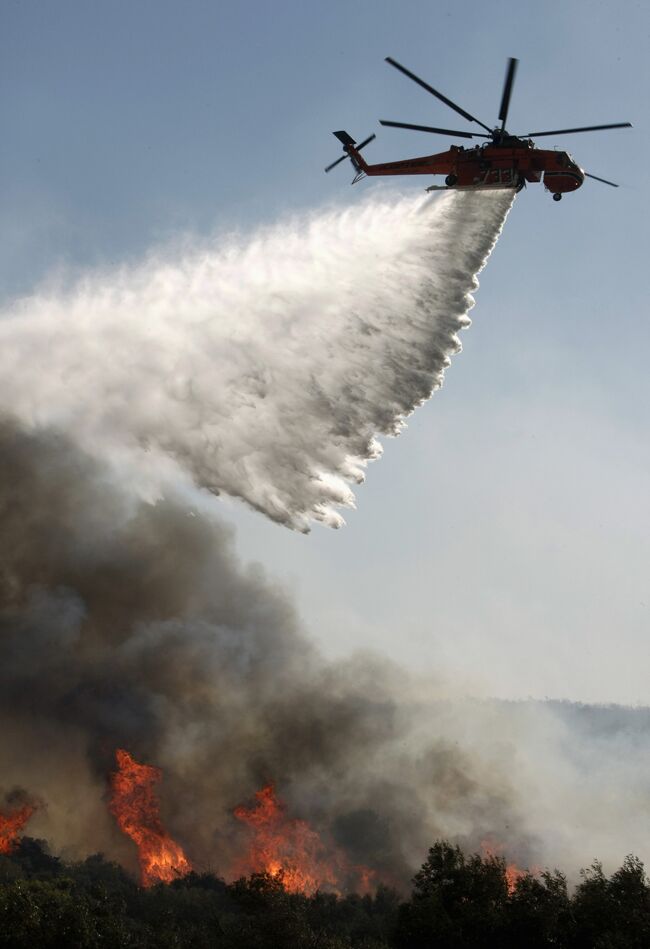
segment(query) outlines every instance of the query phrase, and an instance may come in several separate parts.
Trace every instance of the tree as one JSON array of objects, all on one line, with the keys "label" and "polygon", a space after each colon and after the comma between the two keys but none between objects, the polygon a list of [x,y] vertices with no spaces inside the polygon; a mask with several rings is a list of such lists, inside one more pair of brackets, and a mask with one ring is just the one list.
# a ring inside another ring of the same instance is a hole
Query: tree
[{"label": "tree", "polygon": [[619,870],[608,880],[605,876],[600,862],[595,861],[590,869],[582,871],[582,882],[577,888],[572,901],[573,917],[571,931],[571,947],[577,949],[646,949],[650,944],[650,891],[643,864],[638,858],[628,855]]},{"label": "tree", "polygon": [[503,948],[526,946],[526,949],[545,949],[561,945],[570,919],[570,904],[565,876],[557,870],[552,873],[545,870],[538,879],[527,873],[518,879],[508,901],[506,909],[504,932],[508,935]]},{"label": "tree", "polygon": [[101,901],[76,892],[70,880],[18,880],[11,884],[0,887],[0,946],[9,949],[58,949],[62,946],[73,946],[77,949],[120,949],[130,945],[125,927],[112,910],[101,906]]},{"label": "tree", "polygon": [[478,853],[466,858],[458,846],[454,847],[444,841],[437,841],[429,851],[428,858],[414,878],[414,888],[411,901],[400,908],[396,936],[397,945],[406,949],[428,949],[433,945],[442,949],[459,949],[466,946],[475,949],[500,945],[504,911],[508,898],[505,861],[497,857],[482,858]]}]

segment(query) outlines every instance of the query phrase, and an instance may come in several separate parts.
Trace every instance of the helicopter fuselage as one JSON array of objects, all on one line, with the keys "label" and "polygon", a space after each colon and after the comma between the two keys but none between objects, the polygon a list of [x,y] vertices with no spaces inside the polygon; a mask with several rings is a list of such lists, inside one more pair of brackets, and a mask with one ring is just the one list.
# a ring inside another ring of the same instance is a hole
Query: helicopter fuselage
[{"label": "helicopter fuselage", "polygon": [[524,182],[540,182],[543,178],[546,188],[556,194],[574,191],[584,183],[584,173],[566,151],[536,149],[531,139],[522,139],[508,136],[499,142],[493,142],[467,149],[462,146],[452,146],[445,152],[393,162],[368,165],[357,151],[350,147],[350,155],[358,162],[359,170],[370,176],[397,175],[445,175],[448,187],[464,189],[517,188],[523,187]]}]

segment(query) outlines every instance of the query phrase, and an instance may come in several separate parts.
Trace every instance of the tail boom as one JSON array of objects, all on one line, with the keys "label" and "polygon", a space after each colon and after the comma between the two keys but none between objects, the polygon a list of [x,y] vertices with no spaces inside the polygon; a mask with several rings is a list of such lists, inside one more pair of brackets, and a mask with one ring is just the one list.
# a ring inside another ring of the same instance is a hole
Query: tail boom
[{"label": "tail boom", "polygon": [[352,163],[358,176],[410,175],[419,174],[427,175],[448,174],[453,170],[454,161],[449,152],[399,161],[369,165],[365,161],[355,140],[344,130],[333,132],[342,144]]}]

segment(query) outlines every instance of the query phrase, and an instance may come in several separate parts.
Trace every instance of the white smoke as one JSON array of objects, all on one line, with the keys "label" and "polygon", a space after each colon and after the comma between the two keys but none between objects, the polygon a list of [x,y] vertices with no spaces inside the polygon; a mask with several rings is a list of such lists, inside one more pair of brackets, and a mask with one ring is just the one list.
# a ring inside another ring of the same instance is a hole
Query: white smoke
[{"label": "white smoke", "polygon": [[360,206],[321,213],[282,224],[243,241],[225,241],[187,252],[181,261],[154,258],[139,266],[86,278],[71,289],[43,292],[14,304],[0,316],[0,405],[29,426],[56,426],[77,440],[81,447],[111,460],[129,458],[132,472],[180,466],[202,487],[241,498],[276,521],[306,531],[311,518],[338,527],[343,521],[336,508],[355,503],[349,483],[363,480],[364,465],[381,451],[375,435],[397,433],[405,417],[440,385],[451,354],[459,350],[458,331],[467,324],[477,275],[496,241],[513,198],[510,190],[487,193],[450,193],[434,198],[370,198]]}]

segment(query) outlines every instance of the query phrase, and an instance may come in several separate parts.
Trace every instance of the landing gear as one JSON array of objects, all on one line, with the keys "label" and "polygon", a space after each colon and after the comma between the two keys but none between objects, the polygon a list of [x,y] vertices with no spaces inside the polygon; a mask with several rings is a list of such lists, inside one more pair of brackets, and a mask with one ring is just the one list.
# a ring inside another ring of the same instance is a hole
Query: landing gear
[{"label": "landing gear", "polygon": [[562,194],[560,193],[554,193],[553,196],[553,200],[557,202],[561,200],[562,198]]},{"label": "landing gear", "polygon": [[517,194],[522,191],[525,186],[526,182],[525,176],[521,175],[523,176],[519,176],[517,184],[516,189],[515,188]]},{"label": "landing gear", "polygon": [[458,182],[458,177],[454,174],[449,174],[445,179],[445,183],[448,187],[452,187]]}]

